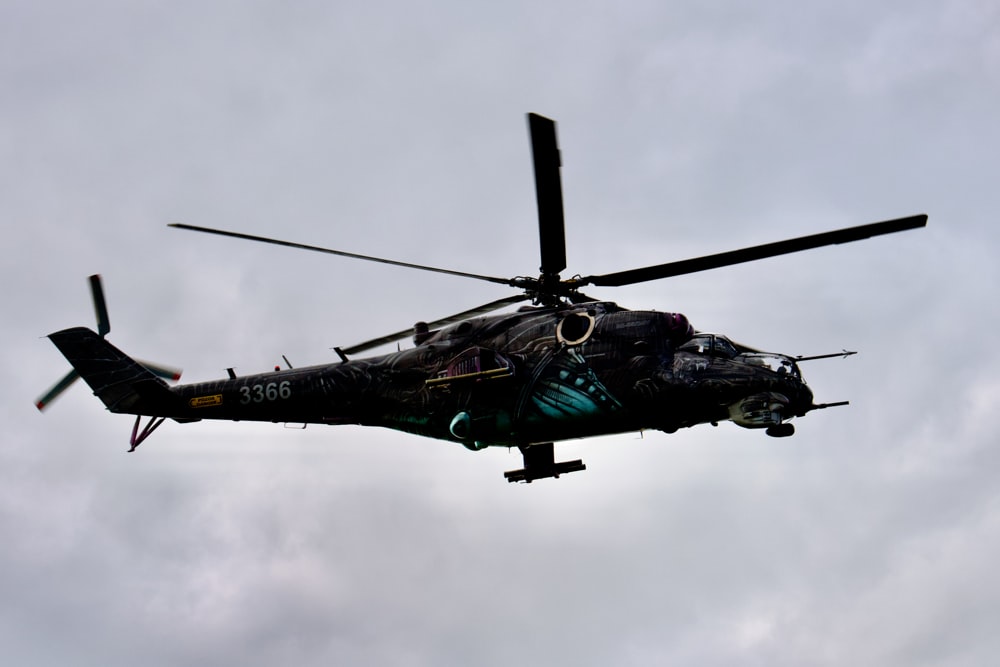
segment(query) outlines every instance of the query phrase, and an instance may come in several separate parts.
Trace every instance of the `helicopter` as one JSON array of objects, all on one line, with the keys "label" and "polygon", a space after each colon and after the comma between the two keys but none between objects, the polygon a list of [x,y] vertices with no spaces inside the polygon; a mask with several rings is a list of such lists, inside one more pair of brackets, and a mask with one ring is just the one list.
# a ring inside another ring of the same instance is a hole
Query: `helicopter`
[{"label": "helicopter", "polygon": [[[598,275],[560,277],[567,266],[559,151],[554,120],[531,112],[527,116],[533,162],[540,249],[539,276],[503,278],[393,260],[225,230],[174,223],[170,227],[452,275],[512,287],[520,293],[348,347],[335,347],[337,361],[302,368],[276,366],[271,372],[238,376],[231,367],[223,379],[171,386],[164,379],[179,380],[179,371],[131,358],[105,339],[111,327],[100,276],[89,278],[98,328],[74,327],[48,335],[73,369],[35,403],[40,411],[81,376],[110,412],[136,415],[127,450],[132,452],[169,418],[180,424],[208,420],[256,421],[304,425],[312,424],[377,426],[463,445],[474,452],[493,446],[520,449],[524,467],[503,473],[507,481],[527,483],[587,469],[581,460],[556,461],[554,442],[650,429],[671,433],[683,428],[726,421],[776,437],[790,437],[796,430],[790,421],[817,410],[846,405],[847,401],[816,404],[798,366],[803,361],[856,354],[849,351],[803,358],[768,352],[738,344],[724,335],[697,331],[682,313],[631,310],[584,294],[583,288],[625,286],[924,227],[928,216],[921,214],[651,266]],[[411,337],[414,346],[375,356],[356,355]],[[490,314],[520,304],[513,312]]]}]

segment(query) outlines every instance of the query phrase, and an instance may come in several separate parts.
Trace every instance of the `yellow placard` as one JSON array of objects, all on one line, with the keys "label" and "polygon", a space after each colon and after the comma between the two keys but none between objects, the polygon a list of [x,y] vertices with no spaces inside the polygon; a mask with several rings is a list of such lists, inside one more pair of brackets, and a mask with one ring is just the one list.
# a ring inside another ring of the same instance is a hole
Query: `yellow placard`
[{"label": "yellow placard", "polygon": [[208,407],[221,405],[223,401],[223,397],[221,393],[215,395],[203,396],[191,398],[189,402],[189,405],[194,408]]}]

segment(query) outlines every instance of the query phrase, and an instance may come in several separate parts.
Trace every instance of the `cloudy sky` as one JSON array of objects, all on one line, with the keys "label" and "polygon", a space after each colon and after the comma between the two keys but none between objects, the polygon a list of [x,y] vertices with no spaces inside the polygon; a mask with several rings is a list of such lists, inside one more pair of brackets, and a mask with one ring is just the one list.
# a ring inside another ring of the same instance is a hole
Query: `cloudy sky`
[{"label": "cloudy sky", "polygon": [[[4,233],[0,492],[0,653],[7,664],[62,665],[296,664],[495,665],[506,664],[983,665],[1000,653],[997,558],[1000,548],[1000,364],[996,351],[1000,190],[1000,8],[988,0],[856,2],[520,2],[493,3],[61,2],[6,0],[0,4],[0,219]],[[694,324],[753,346],[797,355],[860,349],[860,355],[803,366],[818,401],[851,400],[851,406],[810,414],[787,441],[728,425],[564,443],[557,452],[587,462],[587,472],[515,487],[500,474],[521,464],[518,452],[479,451],[387,431],[240,423],[165,424],[137,453],[126,454],[131,418],[109,414],[81,383],[41,415],[31,402],[68,368],[45,334],[94,321],[85,277],[103,273],[115,344],[137,356],[183,367],[188,381],[265,370],[286,355],[296,366],[333,360],[330,346],[347,345],[507,295],[503,287],[167,229],[169,221],[217,227],[492,275],[533,275],[538,263],[532,175],[524,113],[532,110],[559,120],[570,274],[614,271],[917,213],[930,214],[928,229],[680,278],[591,294],[631,307],[685,312]]]}]

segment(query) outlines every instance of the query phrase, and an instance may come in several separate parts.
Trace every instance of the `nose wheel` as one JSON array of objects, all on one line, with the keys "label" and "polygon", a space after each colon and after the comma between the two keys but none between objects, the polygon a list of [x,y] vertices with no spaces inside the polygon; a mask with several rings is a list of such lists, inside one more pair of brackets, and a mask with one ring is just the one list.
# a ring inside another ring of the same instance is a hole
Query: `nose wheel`
[{"label": "nose wheel", "polygon": [[795,430],[794,425],[790,423],[782,423],[771,426],[766,429],[766,434],[772,437],[780,438],[784,437],[788,437],[794,434]]}]

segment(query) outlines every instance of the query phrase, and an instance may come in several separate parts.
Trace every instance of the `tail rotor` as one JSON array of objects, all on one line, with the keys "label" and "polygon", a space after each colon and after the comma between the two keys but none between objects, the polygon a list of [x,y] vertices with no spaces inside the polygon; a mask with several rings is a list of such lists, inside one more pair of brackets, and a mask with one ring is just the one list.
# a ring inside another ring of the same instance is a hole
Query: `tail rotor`
[{"label": "tail rotor", "polygon": [[[94,274],[89,277],[92,299],[94,306],[98,334],[103,339],[110,331],[110,322],[100,274]],[[35,406],[40,411],[44,411],[46,407],[67,389],[81,376],[74,368],[35,401]],[[172,381],[180,380],[181,370],[141,361],[140,364],[159,377]]]}]

